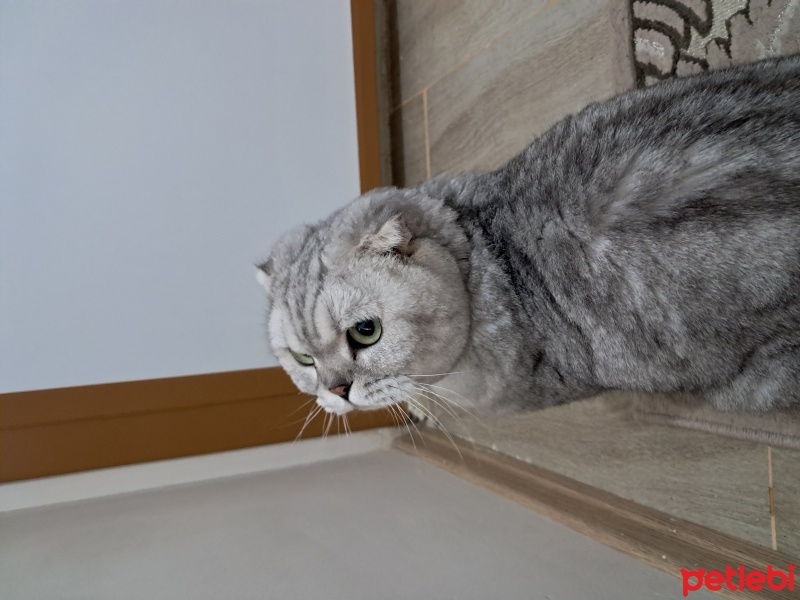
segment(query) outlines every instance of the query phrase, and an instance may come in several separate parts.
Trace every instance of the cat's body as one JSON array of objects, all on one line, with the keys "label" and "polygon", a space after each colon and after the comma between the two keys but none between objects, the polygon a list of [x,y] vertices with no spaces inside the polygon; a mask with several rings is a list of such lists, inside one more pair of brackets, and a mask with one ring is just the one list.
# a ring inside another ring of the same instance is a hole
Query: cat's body
[{"label": "cat's body", "polygon": [[[271,300],[270,327],[273,350],[301,390],[318,395],[320,405],[332,412],[379,407],[419,393],[474,407],[498,410],[535,408],[584,398],[606,389],[698,393],[720,408],[757,410],[800,404],[800,57],[791,57],[672,82],[628,93],[561,121],[508,164],[494,173],[435,179],[410,190],[378,190],[356,200],[318,225],[293,232],[281,241],[261,270]],[[348,330],[358,323],[383,325],[376,342],[356,344]],[[299,365],[289,352],[313,358],[314,365]]]}]

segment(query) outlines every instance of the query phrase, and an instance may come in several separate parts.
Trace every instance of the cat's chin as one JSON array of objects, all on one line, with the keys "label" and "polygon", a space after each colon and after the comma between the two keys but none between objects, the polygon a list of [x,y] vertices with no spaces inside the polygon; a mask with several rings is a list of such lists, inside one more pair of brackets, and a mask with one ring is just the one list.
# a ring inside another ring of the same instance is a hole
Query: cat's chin
[{"label": "cat's chin", "polygon": [[386,409],[395,404],[380,404],[360,405],[345,401],[338,402],[320,398],[317,398],[317,404],[327,413],[341,416],[353,412],[369,412],[382,409]]},{"label": "cat's chin", "polygon": [[319,406],[326,412],[332,414],[340,415],[340,416],[358,409],[348,402],[339,398],[333,399],[318,397],[316,401]]}]

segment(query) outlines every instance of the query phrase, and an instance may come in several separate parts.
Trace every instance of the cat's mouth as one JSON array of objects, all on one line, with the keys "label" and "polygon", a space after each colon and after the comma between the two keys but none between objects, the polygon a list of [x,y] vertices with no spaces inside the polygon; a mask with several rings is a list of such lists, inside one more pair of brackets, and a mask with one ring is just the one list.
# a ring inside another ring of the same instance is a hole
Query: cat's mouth
[{"label": "cat's mouth", "polygon": [[403,404],[413,399],[413,387],[410,381],[403,377],[388,377],[366,382],[356,382],[347,386],[339,386],[330,390],[320,390],[317,396],[317,404],[328,413],[343,415],[353,411],[369,411],[389,408],[398,404]]}]

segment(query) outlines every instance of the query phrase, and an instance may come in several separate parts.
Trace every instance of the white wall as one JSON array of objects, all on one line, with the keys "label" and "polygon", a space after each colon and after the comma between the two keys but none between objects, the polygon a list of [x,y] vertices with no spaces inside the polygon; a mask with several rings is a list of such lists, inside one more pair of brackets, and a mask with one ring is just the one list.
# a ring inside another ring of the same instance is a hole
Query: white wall
[{"label": "white wall", "polygon": [[70,0],[43,2],[3,0],[0,4],[0,392],[6,392],[253,368],[274,364],[265,339],[263,295],[254,281],[254,265],[283,231],[300,222],[318,219],[359,193],[349,3],[345,0]]}]

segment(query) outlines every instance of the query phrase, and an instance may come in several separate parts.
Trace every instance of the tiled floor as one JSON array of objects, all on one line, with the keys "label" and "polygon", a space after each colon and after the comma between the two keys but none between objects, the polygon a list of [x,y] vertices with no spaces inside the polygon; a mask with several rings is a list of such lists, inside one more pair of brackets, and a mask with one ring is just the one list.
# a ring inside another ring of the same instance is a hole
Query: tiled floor
[{"label": "tiled floor", "polygon": [[[587,598],[602,599],[681,598],[681,580],[619,553],[485,489],[395,450],[383,450],[313,465],[4,514],[0,515],[0,594],[4,600],[96,600],[343,599],[523,599]],[[697,592],[692,598],[712,599],[710,592]]]},{"label": "tiled floor", "polygon": [[[392,125],[395,179],[398,185],[412,185],[438,173],[491,169],[503,164],[559,118],[634,86],[625,0],[510,0],[498,3],[475,0],[443,0],[439,3],[396,0],[395,21],[399,71]],[[779,550],[800,557],[800,452],[773,450],[776,536],[773,541],[770,519],[766,446],[699,432],[638,423],[630,417],[629,398],[619,395],[519,417],[444,419],[449,431],[641,503],[768,547],[775,542]]]}]

